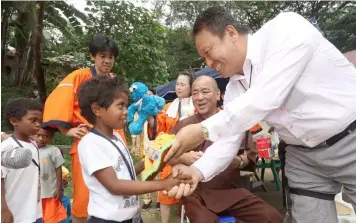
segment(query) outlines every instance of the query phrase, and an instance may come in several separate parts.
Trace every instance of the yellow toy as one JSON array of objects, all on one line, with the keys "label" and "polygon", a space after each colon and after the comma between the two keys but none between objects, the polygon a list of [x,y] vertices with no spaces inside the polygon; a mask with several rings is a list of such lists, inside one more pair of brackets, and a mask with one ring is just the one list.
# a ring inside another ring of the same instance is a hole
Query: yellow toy
[{"label": "yellow toy", "polygon": [[62,165],[62,179],[64,180],[68,180],[69,174],[69,172],[67,168]]},{"label": "yellow toy", "polygon": [[146,152],[144,160],[145,168],[142,173],[142,180],[145,181],[149,180],[153,180],[160,171],[164,168],[165,164],[163,161],[164,157],[167,153],[169,149],[173,144],[175,140],[175,135],[168,134],[164,133],[159,133],[154,142],[153,147],[149,147]]}]

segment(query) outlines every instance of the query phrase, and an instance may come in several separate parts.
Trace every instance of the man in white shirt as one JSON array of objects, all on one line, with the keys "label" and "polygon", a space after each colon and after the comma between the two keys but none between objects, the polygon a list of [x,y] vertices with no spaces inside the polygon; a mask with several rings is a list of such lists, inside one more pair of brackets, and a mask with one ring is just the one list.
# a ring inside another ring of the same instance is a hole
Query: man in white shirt
[{"label": "man in white shirt", "polygon": [[[248,30],[234,19],[229,12],[220,7],[213,7],[200,14],[194,23],[193,34],[198,52],[210,68],[214,69],[224,77],[231,77],[225,94],[224,109],[215,115],[199,124],[190,125],[180,131],[166,159],[172,161],[205,139],[210,139],[214,143],[201,158],[189,168],[181,167],[174,168],[173,175],[179,169],[180,173],[191,174],[196,182],[209,180],[227,167],[236,153],[244,132],[263,119],[278,132],[281,139],[290,145],[286,148],[286,174],[291,191],[293,219],[298,222],[337,222],[333,195],[339,192],[342,184],[356,208],[356,83],[356,69],[316,28],[300,15],[293,13],[282,13],[267,23],[253,35],[248,35]],[[188,185],[168,191],[170,196],[189,195],[195,187],[187,191]]]}]

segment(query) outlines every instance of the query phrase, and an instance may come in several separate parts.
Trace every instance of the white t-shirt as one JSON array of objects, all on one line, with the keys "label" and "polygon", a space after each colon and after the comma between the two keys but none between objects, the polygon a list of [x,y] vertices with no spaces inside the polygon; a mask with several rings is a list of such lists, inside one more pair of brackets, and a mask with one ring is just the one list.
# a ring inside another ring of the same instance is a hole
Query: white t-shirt
[{"label": "white t-shirt", "polygon": [[[9,169],[1,166],[2,178],[5,182],[5,196],[7,204],[14,217],[14,223],[34,223],[37,219],[42,217],[42,206],[41,201],[37,202],[39,193],[38,194],[39,186],[39,172],[38,167],[32,162],[28,167],[21,169]],[[37,149],[34,144],[22,141],[19,141],[23,147],[31,150],[33,159],[39,164],[39,157]],[[18,144],[10,137],[1,143],[1,150],[6,149],[11,149],[14,147],[18,147]]]},{"label": "white t-shirt", "polygon": [[[123,159],[118,151],[110,142],[110,141],[100,136],[90,132],[82,138],[78,146],[78,150],[84,181],[89,190],[89,195],[88,214],[102,219],[116,221],[123,221],[134,218],[140,215],[139,199],[137,195],[133,196],[124,196],[112,195],[96,178],[93,173],[104,168],[111,167],[115,170],[117,178],[120,179],[131,180],[130,173]],[[127,149],[120,135],[114,132],[115,137],[119,140],[112,140],[120,149],[130,164],[135,178],[136,178],[133,162]]]}]

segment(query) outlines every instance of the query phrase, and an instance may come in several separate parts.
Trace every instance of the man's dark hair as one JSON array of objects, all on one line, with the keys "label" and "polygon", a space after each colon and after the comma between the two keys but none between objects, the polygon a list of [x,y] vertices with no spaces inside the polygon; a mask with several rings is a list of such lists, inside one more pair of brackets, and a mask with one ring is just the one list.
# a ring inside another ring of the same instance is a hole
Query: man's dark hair
[{"label": "man's dark hair", "polygon": [[224,8],[220,6],[215,6],[207,9],[200,14],[196,19],[193,28],[193,30],[192,35],[194,39],[198,34],[198,33],[204,29],[206,29],[214,34],[218,35],[218,36],[222,37],[224,33],[226,27],[229,25],[233,26],[236,29],[238,33],[243,34],[248,34],[249,32],[249,28],[239,22],[233,17],[229,11]]},{"label": "man's dark hair", "polygon": [[120,93],[125,93],[123,94],[129,95],[129,89],[124,81],[122,81],[117,75],[113,78],[106,76],[96,76],[83,83],[80,88],[78,94],[78,98],[79,106],[81,110],[81,113],[86,120],[95,125],[95,115],[93,112],[91,107],[94,102],[100,107],[107,108],[113,103],[114,99],[118,98]]},{"label": "man's dark hair", "polygon": [[118,47],[114,40],[111,39],[103,35],[99,34],[97,35],[95,35],[91,41],[89,43],[89,50],[92,56],[95,56],[97,53],[102,52],[108,52],[112,53],[116,58],[118,55]]},{"label": "man's dark hair", "polygon": [[16,98],[8,101],[5,108],[4,113],[5,118],[7,123],[9,127],[13,129],[13,127],[10,122],[10,118],[14,118],[17,120],[21,120],[23,116],[25,116],[26,115],[28,111],[32,110],[43,111],[43,107],[39,100],[27,98]]}]

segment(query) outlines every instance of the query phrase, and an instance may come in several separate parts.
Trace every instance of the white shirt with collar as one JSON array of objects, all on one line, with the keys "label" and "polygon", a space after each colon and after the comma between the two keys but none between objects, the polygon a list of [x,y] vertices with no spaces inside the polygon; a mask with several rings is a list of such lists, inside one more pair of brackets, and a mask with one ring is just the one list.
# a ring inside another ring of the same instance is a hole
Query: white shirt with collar
[{"label": "white shirt with collar", "polygon": [[[193,165],[199,169],[204,176],[205,180],[209,180],[227,167],[237,152],[244,132],[263,119],[271,126],[275,127],[281,139],[289,144],[313,147],[323,142],[344,130],[351,123],[356,119],[356,69],[343,55],[339,50],[326,39],[322,35],[311,23],[297,13],[282,13],[268,22],[252,36],[248,37],[247,57],[243,68],[245,76],[236,75],[231,77],[226,89],[224,108],[225,109],[201,123],[209,130],[209,138],[214,141],[213,148],[207,150],[203,157],[197,161]],[[241,86],[240,81],[247,89],[250,83],[251,76],[251,86],[247,91]]]}]

